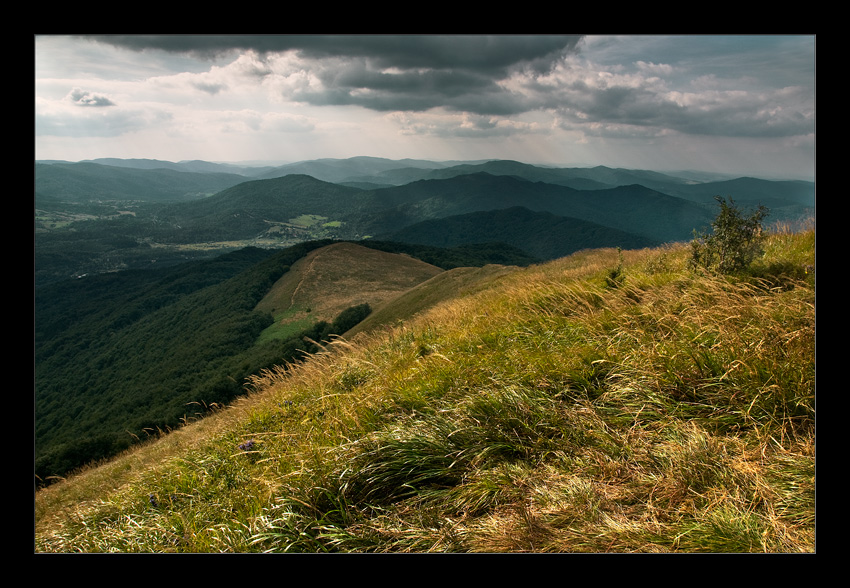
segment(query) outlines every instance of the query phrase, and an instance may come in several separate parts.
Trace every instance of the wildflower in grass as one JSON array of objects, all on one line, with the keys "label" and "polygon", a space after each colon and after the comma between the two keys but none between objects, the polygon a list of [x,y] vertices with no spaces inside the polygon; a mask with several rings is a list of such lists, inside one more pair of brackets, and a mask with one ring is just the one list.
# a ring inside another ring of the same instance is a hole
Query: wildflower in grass
[{"label": "wildflower in grass", "polygon": [[239,450],[246,451],[246,452],[251,450],[255,444],[255,443],[254,439],[251,439],[247,441],[238,445]]}]

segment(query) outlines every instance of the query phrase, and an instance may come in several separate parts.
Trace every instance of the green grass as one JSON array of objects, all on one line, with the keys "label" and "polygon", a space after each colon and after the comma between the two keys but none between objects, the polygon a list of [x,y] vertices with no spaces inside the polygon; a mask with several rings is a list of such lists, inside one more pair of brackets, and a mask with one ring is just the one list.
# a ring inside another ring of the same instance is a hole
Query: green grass
[{"label": "green grass", "polygon": [[310,316],[296,320],[289,320],[304,310],[297,308],[291,308],[286,311],[278,314],[274,316],[274,322],[260,333],[257,340],[257,344],[261,344],[268,341],[288,338],[296,335],[304,330],[313,326],[318,320]]},{"label": "green grass", "polygon": [[307,228],[326,224],[327,218],[322,216],[311,214],[304,214],[289,220],[290,223],[299,226]]},{"label": "green grass", "polygon": [[36,498],[36,550],[100,552],[754,552],[814,552],[814,380],[814,234],[771,234],[764,255],[745,275],[722,277],[688,271],[686,246],[631,251],[596,250],[506,274],[487,289],[443,303],[393,329],[334,342],[302,365],[281,367],[254,379],[254,393],[212,416],[182,428],[124,456],[39,492]]}]

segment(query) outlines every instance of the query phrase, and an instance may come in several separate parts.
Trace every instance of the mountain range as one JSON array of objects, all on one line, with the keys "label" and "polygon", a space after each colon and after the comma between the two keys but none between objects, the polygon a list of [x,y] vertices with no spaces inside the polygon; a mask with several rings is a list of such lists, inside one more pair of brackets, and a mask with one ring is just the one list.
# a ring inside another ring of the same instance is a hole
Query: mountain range
[{"label": "mountain range", "polygon": [[[715,212],[714,196],[729,197],[742,206],[766,205],[771,211],[770,221],[790,221],[811,215],[815,205],[814,182],[739,178],[698,182],[696,174],[673,175],[645,170],[616,169],[600,166],[589,168],[552,168],[511,161],[443,162],[358,157],[307,161],[277,166],[254,166],[193,161],[177,162],[102,159],[83,162],[35,162],[36,251],[38,279],[52,279],[153,263],[171,263],[202,255],[196,243],[208,254],[247,245],[276,248],[315,238],[356,239],[392,236],[393,240],[426,244],[474,242],[472,238],[502,241],[510,234],[511,244],[544,260],[559,257],[581,248],[614,245],[628,247],[686,240],[708,226]],[[539,215],[533,223],[525,212],[520,223],[498,212],[520,207]],[[445,237],[461,227],[466,236]],[[570,230],[570,235],[552,233]]]}]

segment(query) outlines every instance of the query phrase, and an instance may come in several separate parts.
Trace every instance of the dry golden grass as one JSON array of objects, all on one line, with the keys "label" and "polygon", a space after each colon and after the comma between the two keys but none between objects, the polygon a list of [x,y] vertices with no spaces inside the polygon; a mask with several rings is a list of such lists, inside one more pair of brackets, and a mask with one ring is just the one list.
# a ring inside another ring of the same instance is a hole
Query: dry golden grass
[{"label": "dry golden grass", "polygon": [[[491,288],[440,304],[391,330],[361,334],[352,342],[337,340],[302,364],[271,370],[253,381],[254,392],[231,407],[138,451],[55,487],[52,498],[37,496],[37,533],[37,551],[65,551],[652,552],[810,552],[814,550],[814,280],[804,267],[814,265],[813,235],[788,233],[772,236],[764,264],[748,277],[724,278],[688,272],[685,246],[639,251],[598,250],[502,275]],[[607,280],[620,263],[625,280]],[[250,439],[250,450],[237,448]]]},{"label": "dry golden grass", "polygon": [[367,303],[376,308],[444,270],[405,255],[388,253],[350,243],[341,242],[317,249],[300,260],[274,285],[270,291],[257,305],[257,309],[269,313],[285,322],[294,322],[307,318],[317,321],[321,320],[332,321],[341,311],[358,304]]}]

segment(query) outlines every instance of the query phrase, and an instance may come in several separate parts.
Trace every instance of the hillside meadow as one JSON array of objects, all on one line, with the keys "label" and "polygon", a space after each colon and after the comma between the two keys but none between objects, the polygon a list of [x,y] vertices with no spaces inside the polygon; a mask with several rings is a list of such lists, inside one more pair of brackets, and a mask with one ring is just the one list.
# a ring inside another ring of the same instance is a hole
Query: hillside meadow
[{"label": "hillside meadow", "polygon": [[35,493],[35,552],[329,552],[806,553],[815,551],[815,232],[774,229],[765,243],[765,254],[741,275],[719,276],[689,268],[687,245],[628,251],[598,249],[496,275],[484,287],[439,303],[395,325],[329,341],[305,362],[267,370],[252,380],[251,394],[208,416]]}]

